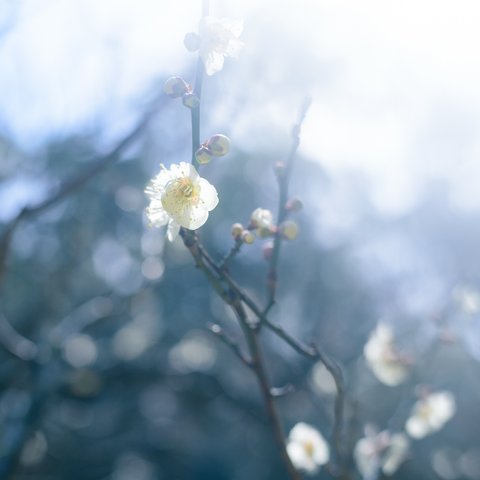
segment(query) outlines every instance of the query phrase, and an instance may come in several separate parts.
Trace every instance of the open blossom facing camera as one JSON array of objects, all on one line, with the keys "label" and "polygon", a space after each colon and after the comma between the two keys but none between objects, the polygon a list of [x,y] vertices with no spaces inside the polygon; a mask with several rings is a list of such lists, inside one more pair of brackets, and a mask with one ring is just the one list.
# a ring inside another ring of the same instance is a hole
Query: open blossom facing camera
[{"label": "open blossom facing camera", "polygon": [[383,383],[389,386],[396,386],[403,382],[406,378],[409,372],[407,358],[399,353],[396,348],[394,342],[394,337],[391,328],[387,325],[380,323],[370,336],[364,348],[364,352],[368,365],[376,377]]},{"label": "open blossom facing camera", "polygon": [[327,463],[329,459],[329,446],[320,433],[315,428],[305,423],[301,422],[296,424],[290,432],[288,440],[287,449],[288,454],[293,464],[297,469],[301,469],[308,473],[313,474],[317,472],[319,467]]},{"label": "open blossom facing camera", "polygon": [[419,439],[436,432],[442,428],[446,422],[452,418],[456,411],[456,404],[455,399],[452,393],[447,391],[441,391],[426,395],[415,404],[413,408],[412,413],[406,424],[406,431],[411,437]]},{"label": "open blossom facing camera", "polygon": [[220,19],[208,16],[200,20],[199,29],[199,34],[191,33],[187,34],[185,38],[185,45],[189,51],[199,51],[199,54],[204,64],[207,75],[212,75],[222,70],[224,62],[224,57],[236,57],[243,46],[243,42],[238,39],[242,32],[244,24],[240,21],[227,19]]},{"label": "open blossom facing camera", "polygon": [[169,169],[162,166],[159,174],[151,180],[145,191],[150,199],[150,204],[146,210],[147,216],[153,226],[159,226],[168,225],[167,236],[171,242],[175,239],[181,227],[193,230],[200,228],[206,221],[210,211],[214,209],[218,203],[217,191],[210,183],[199,175],[194,167],[188,163],[182,162],[178,164],[172,164]]},{"label": "open blossom facing camera", "polygon": [[407,458],[409,450],[409,441],[406,435],[402,433],[391,434],[390,432],[386,431],[378,433],[370,429],[366,432],[366,436],[358,441],[354,450],[354,456],[357,467],[364,479],[368,479],[377,478],[379,471],[388,476],[393,475]]}]

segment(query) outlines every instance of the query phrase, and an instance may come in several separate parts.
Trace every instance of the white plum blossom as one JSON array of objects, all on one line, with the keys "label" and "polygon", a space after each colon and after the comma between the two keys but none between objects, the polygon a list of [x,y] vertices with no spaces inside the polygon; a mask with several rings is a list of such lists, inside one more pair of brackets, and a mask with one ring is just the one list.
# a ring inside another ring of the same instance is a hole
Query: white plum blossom
[{"label": "white plum blossom", "polygon": [[452,418],[456,412],[456,404],[454,395],[450,392],[446,391],[440,391],[433,393],[427,394],[416,403],[413,408],[410,417],[406,423],[406,431],[412,437],[418,439],[422,438],[436,432],[442,428],[446,422]]},{"label": "white plum blossom", "polygon": [[393,475],[408,456],[409,448],[409,441],[406,435],[402,433],[391,434],[388,430],[377,433],[371,429],[366,431],[366,436],[358,441],[354,449],[354,456],[357,467],[364,480],[377,478],[380,470],[387,476]]},{"label": "white plum blossom", "polygon": [[328,462],[330,453],[329,446],[319,431],[306,423],[300,422],[295,425],[290,432],[287,445],[287,452],[294,466],[298,469],[303,470],[310,474],[316,473],[320,467]]},{"label": "white plum blossom", "polygon": [[261,208],[257,208],[252,212],[250,220],[251,227],[253,228],[260,237],[267,237],[272,234],[275,226],[273,219],[273,215],[271,211],[266,209]]},{"label": "white plum blossom", "polygon": [[222,70],[224,62],[224,57],[236,57],[243,46],[243,42],[238,39],[242,32],[243,28],[243,22],[237,20],[233,20],[222,18],[216,18],[208,16],[200,20],[199,29],[199,34],[190,33],[185,38],[185,44],[188,50],[193,51],[199,50],[199,54],[204,64],[207,75],[212,75]]},{"label": "white plum blossom", "polygon": [[199,175],[193,165],[184,162],[174,164],[168,169],[162,165],[159,174],[151,180],[145,191],[150,199],[150,203],[146,211],[147,217],[153,226],[159,226],[168,225],[167,236],[170,241],[174,240],[178,234],[181,226],[192,231],[199,228],[206,222],[210,211],[214,209],[218,203],[217,191],[210,183]]},{"label": "white plum blossom", "polygon": [[403,382],[406,378],[409,372],[407,358],[398,352],[395,345],[392,329],[387,324],[379,323],[376,329],[373,331],[364,347],[364,352],[368,365],[378,380],[389,386],[396,386]]}]

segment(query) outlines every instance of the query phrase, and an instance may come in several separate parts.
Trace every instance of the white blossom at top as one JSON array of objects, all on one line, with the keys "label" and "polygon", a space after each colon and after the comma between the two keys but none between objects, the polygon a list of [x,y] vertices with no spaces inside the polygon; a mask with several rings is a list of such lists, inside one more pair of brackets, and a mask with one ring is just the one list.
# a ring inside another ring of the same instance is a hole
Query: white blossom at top
[{"label": "white blossom at top", "polygon": [[394,386],[398,385],[404,381],[408,374],[408,363],[406,357],[399,354],[395,346],[393,333],[390,326],[380,323],[370,336],[364,348],[364,352],[368,365],[376,377],[383,383],[389,386]]},{"label": "white blossom at top", "polygon": [[314,428],[306,423],[300,422],[295,425],[290,432],[287,445],[287,452],[294,466],[298,469],[303,470],[310,474],[316,473],[321,466],[328,462],[330,453],[329,446],[321,434]]},{"label": "white blossom at top", "polygon": [[206,221],[210,211],[214,209],[218,203],[217,191],[210,183],[199,175],[194,167],[188,163],[182,162],[178,164],[172,164],[169,169],[162,166],[158,175],[152,179],[145,191],[151,200],[146,212],[147,216],[153,226],[159,226],[168,225],[167,236],[171,242],[175,239],[181,227],[193,230],[200,228]]},{"label": "white blossom at top", "polygon": [[392,434],[387,431],[377,433],[372,430],[366,432],[366,436],[358,441],[354,449],[354,456],[357,467],[364,480],[376,479],[380,470],[387,476],[394,474],[407,457],[409,450],[409,441],[406,435],[402,433],[398,433]]},{"label": "white blossom at top", "polygon": [[450,392],[446,391],[441,391],[428,394],[419,400],[413,407],[411,415],[406,423],[406,431],[411,437],[419,439],[436,432],[442,428],[446,422],[452,418],[456,412],[456,404],[454,395]]},{"label": "white blossom at top", "polygon": [[212,75],[222,70],[224,62],[224,57],[236,57],[243,46],[243,42],[238,39],[242,32],[243,28],[243,22],[237,20],[223,19],[207,16],[200,21],[199,28],[199,34],[188,34],[185,39],[185,46],[191,51],[199,50],[199,54],[204,64],[207,75]]}]

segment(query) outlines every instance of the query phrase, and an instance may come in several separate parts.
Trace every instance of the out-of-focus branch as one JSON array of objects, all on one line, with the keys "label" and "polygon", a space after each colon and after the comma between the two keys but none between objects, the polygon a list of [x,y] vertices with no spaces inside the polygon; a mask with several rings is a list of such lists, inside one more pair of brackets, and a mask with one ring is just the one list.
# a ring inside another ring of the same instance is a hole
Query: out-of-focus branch
[{"label": "out-of-focus branch", "polygon": [[19,333],[13,328],[4,315],[0,312],[0,343],[5,349],[8,352],[17,358],[23,361],[31,361],[35,359],[39,350],[36,344]]},{"label": "out-of-focus branch", "polygon": [[277,229],[274,236],[273,247],[267,277],[268,295],[269,293],[268,302],[264,312],[267,314],[274,304],[275,300],[277,284],[277,269],[282,238],[280,227],[282,223],[286,218],[288,214],[286,206],[288,199],[288,192],[290,179],[293,166],[297,151],[300,144],[300,134],[302,125],[311,104],[311,98],[307,97],[304,101],[300,109],[298,121],[293,127],[292,132],[292,144],[287,158],[285,162],[278,165],[276,170],[279,189],[279,199],[276,225]]},{"label": "out-of-focus branch", "polygon": [[267,411],[268,417],[272,427],[281,455],[290,477],[293,480],[301,480],[301,476],[297,469],[294,467],[286,449],[285,435],[282,426],[273,398],[272,391],[268,379],[261,349],[258,339],[258,331],[253,329],[248,319],[242,303],[239,299],[232,306],[232,307],[243,330],[245,335],[252,359],[252,367],[259,383]]},{"label": "out-of-focus branch", "polygon": [[238,343],[225,332],[220,325],[216,324],[207,324],[207,329],[218,338],[233,351],[233,352],[247,367],[252,368],[252,363],[242,351]]},{"label": "out-of-focus branch", "polygon": [[17,216],[8,224],[0,238],[0,280],[3,275],[10,245],[11,239],[16,228],[22,220],[32,219],[51,207],[59,203],[81,188],[89,181],[119,158],[120,154],[136,140],[141,135],[151,119],[158,109],[158,100],[147,111],[138,122],[136,126],[109,152],[99,158],[84,170],[66,181],[57,189],[51,193],[48,197],[38,204],[30,207],[23,208]]}]

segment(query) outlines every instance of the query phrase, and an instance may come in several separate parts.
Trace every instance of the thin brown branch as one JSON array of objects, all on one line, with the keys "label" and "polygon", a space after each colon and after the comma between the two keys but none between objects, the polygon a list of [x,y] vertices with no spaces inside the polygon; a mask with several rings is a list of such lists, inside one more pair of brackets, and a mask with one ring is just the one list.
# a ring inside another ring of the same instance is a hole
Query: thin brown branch
[{"label": "thin brown branch", "polygon": [[275,302],[276,291],[277,287],[277,273],[280,250],[282,238],[280,227],[282,223],[286,218],[288,214],[287,206],[289,185],[292,170],[297,151],[300,144],[300,131],[308,110],[311,104],[311,100],[308,96],[304,101],[300,109],[298,121],[293,127],[292,132],[292,144],[286,161],[282,164],[278,165],[277,171],[277,175],[279,190],[279,199],[276,226],[277,224],[277,229],[274,236],[273,248],[270,260],[269,269],[267,275],[268,301],[264,311],[267,314]]},{"label": "thin brown branch", "polygon": [[[260,323],[270,330],[277,336],[284,341],[299,354],[311,360],[321,360],[333,377],[336,385],[337,391],[334,408],[334,421],[332,438],[334,443],[338,462],[342,463],[343,454],[342,441],[343,420],[345,399],[345,391],[343,375],[341,368],[332,358],[322,351],[315,345],[306,345],[288,333],[280,326],[270,321],[257,305],[232,278],[229,273],[219,267],[200,243],[196,243],[196,255],[204,259],[206,264],[218,275],[219,281],[224,281],[231,290],[231,294],[227,296],[231,305],[232,294],[237,296],[255,315]],[[251,321],[247,320],[248,321],[251,328]]]},{"label": "thin brown branch", "polygon": [[220,269],[224,269],[228,268],[228,265],[231,260],[239,253],[244,242],[241,238],[236,238],[234,244],[229,251],[222,261],[219,266]]},{"label": "thin brown branch", "polygon": [[244,354],[239,345],[235,340],[224,331],[220,325],[216,324],[207,324],[207,329],[218,338],[226,345],[230,348],[235,355],[240,359],[242,363],[246,365],[247,367],[252,368],[252,361]]},{"label": "thin brown branch", "polygon": [[274,402],[265,367],[261,349],[258,339],[258,331],[252,329],[242,303],[240,301],[233,303],[232,307],[243,330],[245,335],[252,359],[252,368],[257,378],[264,400],[269,420],[283,461],[292,480],[301,480],[301,476],[297,469],[294,467],[286,449],[285,434]]}]

